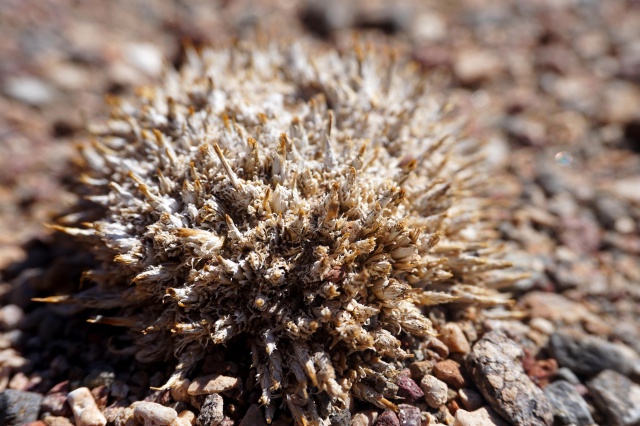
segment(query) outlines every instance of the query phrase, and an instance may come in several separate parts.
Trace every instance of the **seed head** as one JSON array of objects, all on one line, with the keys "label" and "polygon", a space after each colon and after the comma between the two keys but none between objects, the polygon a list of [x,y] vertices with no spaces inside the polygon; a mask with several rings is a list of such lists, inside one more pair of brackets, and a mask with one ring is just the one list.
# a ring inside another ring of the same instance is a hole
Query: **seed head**
[{"label": "seed head", "polygon": [[[278,404],[284,404],[298,424],[329,424],[329,417],[354,397],[382,408],[396,409],[396,379],[403,359],[411,357],[398,340],[403,333],[426,340],[437,332],[426,315],[429,306],[456,301],[494,303],[484,288],[488,272],[505,266],[502,262],[486,258],[484,203],[472,190],[485,176],[478,171],[475,144],[458,136],[460,126],[415,66],[392,53],[358,49],[343,54],[307,45],[258,47],[240,44],[232,48],[189,53],[188,63],[178,72],[169,70],[162,85],[141,90],[135,99],[115,101],[109,123],[93,129],[97,141],[83,149],[87,173],[82,176],[91,200],[100,206],[100,219],[89,220],[82,228],[58,228],[90,241],[100,266],[86,274],[97,285],[67,300],[96,308],[121,307],[120,323],[137,332],[138,360],[147,361],[176,357],[179,364],[171,382],[189,374],[210,347],[243,338],[251,355],[268,422]],[[328,399],[328,412],[317,407]]]}]

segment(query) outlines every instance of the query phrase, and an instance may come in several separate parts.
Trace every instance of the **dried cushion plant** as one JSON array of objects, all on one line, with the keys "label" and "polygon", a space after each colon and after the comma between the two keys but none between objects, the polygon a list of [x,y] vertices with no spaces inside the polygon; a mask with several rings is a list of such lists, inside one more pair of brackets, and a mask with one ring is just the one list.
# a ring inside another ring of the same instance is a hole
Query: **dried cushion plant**
[{"label": "dried cushion plant", "polygon": [[[56,227],[89,241],[100,265],[86,276],[97,285],[77,295],[47,299],[99,308],[121,308],[121,315],[109,322],[129,326],[138,336],[137,359],[147,361],[177,357],[178,367],[167,385],[190,374],[212,345],[223,345],[233,338],[244,338],[251,354],[268,422],[280,402],[299,424],[328,424],[330,414],[343,408],[351,397],[395,410],[396,379],[404,359],[412,355],[401,348],[401,333],[427,339],[438,332],[425,314],[431,306],[449,302],[492,303],[503,300],[487,291],[488,272],[504,267],[505,263],[485,256],[492,252],[482,240],[492,225],[484,216],[486,200],[474,196],[474,187],[487,176],[479,171],[475,144],[458,137],[459,123],[452,119],[417,67],[389,51],[375,52],[354,47],[345,55],[304,44],[291,47],[239,45],[226,49],[189,53],[188,62],[179,72],[168,70],[163,85],[139,90],[138,98],[115,101],[109,123],[95,130],[96,141],[83,149],[87,173],[81,178],[90,192],[89,199],[103,207],[101,219],[89,221],[80,213],[72,216],[84,225]],[[329,400],[329,415],[319,415],[318,403]]]}]

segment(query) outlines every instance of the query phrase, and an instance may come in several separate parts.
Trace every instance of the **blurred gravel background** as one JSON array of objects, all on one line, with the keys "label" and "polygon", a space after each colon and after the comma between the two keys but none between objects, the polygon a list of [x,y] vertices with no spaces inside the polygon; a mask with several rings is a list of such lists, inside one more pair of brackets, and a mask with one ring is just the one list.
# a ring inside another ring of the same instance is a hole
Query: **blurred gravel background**
[{"label": "blurred gravel background", "polygon": [[[159,78],[165,62],[180,66],[184,45],[215,45],[258,34],[288,38],[315,37],[339,46],[355,30],[376,32],[402,46],[424,69],[440,74],[451,88],[451,100],[470,117],[469,133],[488,142],[488,156],[502,176],[503,186],[494,190],[501,217],[500,233],[514,249],[512,262],[533,275],[513,291],[524,314],[522,321],[493,320],[487,329],[503,330],[526,350],[523,364],[528,375],[559,401],[576,391],[597,424],[640,425],[640,367],[640,78],[640,3],[636,0],[464,0],[328,1],[170,0],[0,0],[0,301],[0,392],[6,388],[51,393],[59,373],[87,382],[86,369],[109,373],[123,384],[133,375],[118,377],[118,358],[111,366],[97,368],[104,346],[97,326],[83,332],[83,345],[71,350],[64,339],[83,327],[80,320],[48,319],[49,307],[34,306],[28,299],[77,279],[78,266],[88,261],[60,237],[52,237],[42,225],[64,209],[72,197],[63,187],[73,181],[71,164],[76,142],[84,140],[83,125],[105,116],[104,94],[124,95]],[[580,353],[595,354],[596,365],[586,371],[574,359]],[[556,424],[590,424],[577,414],[566,421],[556,415]],[[157,378],[142,376],[137,377],[141,392]],[[607,355],[619,349],[625,354],[608,364]],[[86,361],[70,362],[85,355],[73,352],[96,352]],[[36,366],[46,364],[61,372],[41,372]],[[46,345],[59,332],[57,347]],[[571,382],[570,390],[554,383]],[[58,416],[70,415],[61,408]]]}]

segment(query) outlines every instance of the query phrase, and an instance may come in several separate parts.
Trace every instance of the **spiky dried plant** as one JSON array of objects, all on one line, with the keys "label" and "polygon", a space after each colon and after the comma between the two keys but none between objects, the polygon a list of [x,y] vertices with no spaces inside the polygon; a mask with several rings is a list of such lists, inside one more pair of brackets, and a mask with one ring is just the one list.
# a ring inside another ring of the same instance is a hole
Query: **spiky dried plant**
[{"label": "spiky dried plant", "polygon": [[102,206],[102,217],[83,226],[57,228],[90,241],[100,266],[86,275],[98,285],[73,296],[52,299],[101,308],[121,307],[122,316],[110,322],[129,326],[138,334],[138,357],[142,362],[176,356],[179,365],[170,382],[188,374],[209,347],[243,335],[250,350],[268,421],[280,397],[298,424],[329,424],[316,407],[320,396],[331,401],[329,413],[342,409],[351,397],[394,410],[395,381],[407,352],[401,348],[400,333],[427,338],[437,332],[425,314],[428,306],[451,302],[496,301],[486,290],[487,271],[503,267],[505,263],[483,256],[490,251],[480,240],[491,225],[483,215],[485,200],[474,196],[473,187],[487,176],[479,172],[475,144],[457,136],[459,128],[416,66],[389,51],[378,52],[354,47],[345,55],[304,44],[291,47],[237,45],[232,48],[189,53],[187,64],[178,72],[169,70],[162,86],[141,89],[136,99],[115,101],[109,123],[95,131],[97,141],[83,149],[87,172],[82,178],[90,193],[89,199]]}]

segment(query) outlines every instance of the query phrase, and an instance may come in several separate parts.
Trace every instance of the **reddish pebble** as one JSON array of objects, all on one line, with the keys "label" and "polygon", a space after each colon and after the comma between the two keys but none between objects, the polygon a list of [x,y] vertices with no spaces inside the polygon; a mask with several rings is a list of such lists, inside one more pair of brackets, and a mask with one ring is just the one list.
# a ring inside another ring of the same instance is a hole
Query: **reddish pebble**
[{"label": "reddish pebble", "polygon": [[404,375],[400,375],[397,380],[398,390],[397,394],[407,402],[414,402],[420,399],[424,396],[424,393],[416,383],[416,382],[409,377]]},{"label": "reddish pebble", "polygon": [[395,413],[389,410],[385,410],[381,415],[379,415],[374,424],[374,426],[400,426],[400,423]]},{"label": "reddish pebble", "polygon": [[438,363],[434,366],[432,374],[437,378],[456,389],[464,387],[466,382],[460,371],[460,365],[456,362],[452,360],[445,360]]}]

